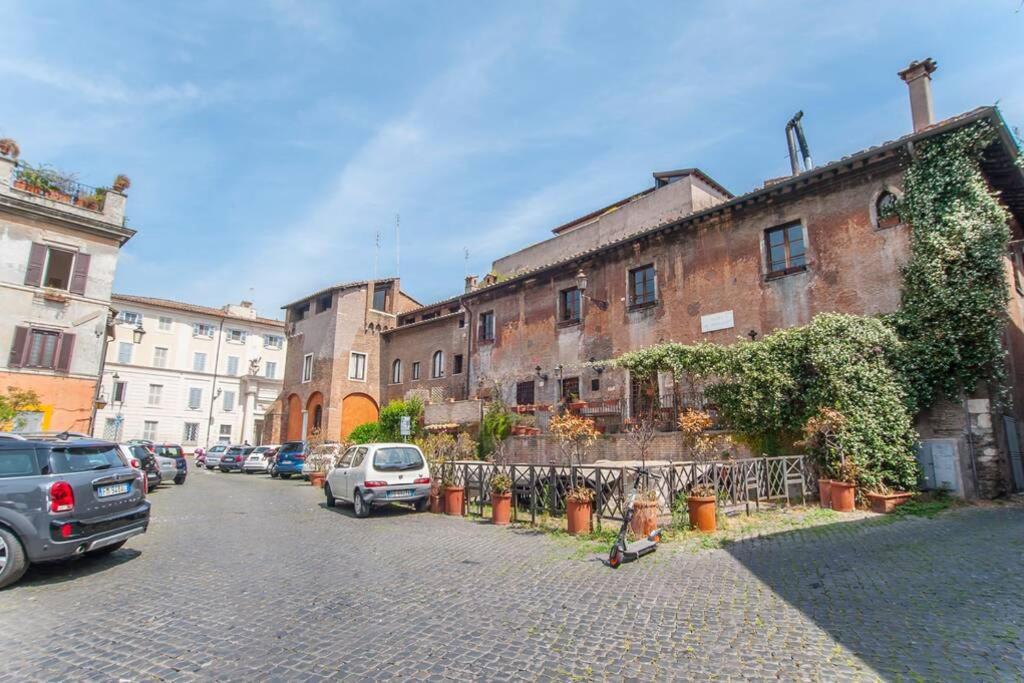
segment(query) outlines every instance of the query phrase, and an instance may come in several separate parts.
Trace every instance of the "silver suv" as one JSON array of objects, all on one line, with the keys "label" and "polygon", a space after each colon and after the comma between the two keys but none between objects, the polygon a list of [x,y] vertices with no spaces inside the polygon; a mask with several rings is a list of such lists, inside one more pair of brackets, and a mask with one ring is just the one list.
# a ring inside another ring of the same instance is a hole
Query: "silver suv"
[{"label": "silver suv", "polygon": [[84,554],[91,555],[106,554],[123,546],[127,539],[147,530],[151,505],[145,498],[142,473],[126,463],[116,444],[90,439],[61,442],[0,440],[0,588],[17,581],[31,563],[63,559]]}]

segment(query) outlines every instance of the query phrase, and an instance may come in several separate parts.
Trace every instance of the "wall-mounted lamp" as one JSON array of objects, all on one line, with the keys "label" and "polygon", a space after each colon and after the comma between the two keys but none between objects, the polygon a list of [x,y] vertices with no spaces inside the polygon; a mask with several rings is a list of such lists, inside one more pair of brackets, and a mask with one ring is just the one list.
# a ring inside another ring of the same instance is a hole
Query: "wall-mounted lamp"
[{"label": "wall-mounted lamp", "polygon": [[108,404],[105,394],[101,388],[99,395],[96,398],[94,402],[95,407],[97,410],[101,410],[105,408]]},{"label": "wall-mounted lamp", "polygon": [[607,310],[608,306],[607,301],[596,299],[586,294],[586,292],[588,285],[588,278],[584,271],[581,268],[576,275],[576,284],[582,298],[588,299],[601,310]]},{"label": "wall-mounted lamp", "polygon": [[558,364],[553,368],[553,372],[556,379],[560,379],[562,376],[563,368],[562,364]]},{"label": "wall-mounted lamp", "polygon": [[747,336],[752,340],[750,341],[755,341],[758,335],[758,331],[751,329],[747,334]]},{"label": "wall-mounted lamp", "polygon": [[590,357],[589,362],[592,366],[595,372],[600,376],[604,372],[605,368],[603,364],[595,365],[596,361],[595,357]]},{"label": "wall-mounted lamp", "polygon": [[544,387],[548,377],[548,373],[542,373],[542,369],[540,365],[535,366],[535,373],[541,387]]},{"label": "wall-mounted lamp", "polygon": [[140,344],[146,332],[143,327],[141,321],[133,330],[133,344]]}]

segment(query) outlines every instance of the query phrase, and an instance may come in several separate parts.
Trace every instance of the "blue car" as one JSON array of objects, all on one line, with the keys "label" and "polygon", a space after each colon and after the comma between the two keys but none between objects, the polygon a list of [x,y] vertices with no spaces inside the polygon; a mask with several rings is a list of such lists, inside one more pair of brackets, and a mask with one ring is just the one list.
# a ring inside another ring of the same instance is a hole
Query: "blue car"
[{"label": "blue car", "polygon": [[283,479],[289,479],[293,475],[301,475],[307,452],[306,442],[301,441],[293,441],[282,444],[270,469],[271,478],[275,478],[279,476]]}]

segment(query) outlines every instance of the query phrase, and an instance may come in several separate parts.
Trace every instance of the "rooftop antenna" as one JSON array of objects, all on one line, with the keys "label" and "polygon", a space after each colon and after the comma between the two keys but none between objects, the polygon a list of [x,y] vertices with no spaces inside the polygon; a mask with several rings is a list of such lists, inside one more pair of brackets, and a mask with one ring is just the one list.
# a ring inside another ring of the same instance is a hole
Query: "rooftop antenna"
[{"label": "rooftop antenna", "polygon": [[374,280],[376,280],[378,276],[378,271],[379,259],[381,243],[381,234],[379,228],[375,234],[375,244],[374,267]]},{"label": "rooftop antenna", "polygon": [[464,277],[468,277],[468,268],[469,252],[468,247],[464,247]]},{"label": "rooftop antenna", "polygon": [[395,230],[396,250],[396,278],[400,277],[400,214],[396,214]]}]

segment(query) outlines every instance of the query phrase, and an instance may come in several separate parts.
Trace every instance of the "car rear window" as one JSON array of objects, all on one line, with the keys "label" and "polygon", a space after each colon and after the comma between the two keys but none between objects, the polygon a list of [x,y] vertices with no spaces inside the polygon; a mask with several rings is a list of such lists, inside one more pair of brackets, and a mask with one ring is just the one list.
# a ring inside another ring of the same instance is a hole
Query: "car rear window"
[{"label": "car rear window", "polygon": [[388,447],[379,449],[375,452],[373,460],[373,468],[378,471],[394,471],[418,469],[424,465],[422,457],[417,449],[408,447]]},{"label": "car rear window", "polygon": [[50,459],[52,473],[59,474],[124,467],[125,464],[115,446],[84,446],[53,450]]},{"label": "car rear window", "polygon": [[304,446],[303,442],[290,442],[282,445],[279,451],[280,454],[285,455],[289,455],[300,454],[304,452]]},{"label": "car rear window", "polygon": [[246,453],[246,449],[239,447],[234,448],[229,448],[226,453],[228,455],[240,455]]},{"label": "car rear window", "polygon": [[16,477],[23,476],[30,476],[39,474],[38,467],[34,451],[31,449],[18,449],[14,450],[0,450],[0,478]]},{"label": "car rear window", "polygon": [[157,455],[164,457],[171,457],[175,458],[184,456],[183,450],[178,446],[159,446],[155,449]]}]

